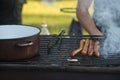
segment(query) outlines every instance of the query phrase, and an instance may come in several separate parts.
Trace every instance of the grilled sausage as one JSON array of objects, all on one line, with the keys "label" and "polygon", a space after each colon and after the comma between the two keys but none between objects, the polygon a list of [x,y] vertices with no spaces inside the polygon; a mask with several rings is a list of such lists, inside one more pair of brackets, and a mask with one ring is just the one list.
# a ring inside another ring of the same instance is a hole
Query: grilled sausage
[{"label": "grilled sausage", "polygon": [[89,45],[89,39],[86,39],[84,47],[82,53],[82,55],[86,55],[87,53],[87,52]]},{"label": "grilled sausage", "polygon": [[92,56],[94,47],[92,46],[94,45],[93,40],[90,40],[88,53],[89,56]]},{"label": "grilled sausage", "polygon": [[96,57],[100,57],[98,56],[100,55],[98,49],[99,41],[96,41],[94,45],[94,53]]},{"label": "grilled sausage", "polygon": [[83,49],[85,41],[83,38],[81,41],[80,39],[80,47],[72,52],[71,56],[75,56],[76,55]]}]

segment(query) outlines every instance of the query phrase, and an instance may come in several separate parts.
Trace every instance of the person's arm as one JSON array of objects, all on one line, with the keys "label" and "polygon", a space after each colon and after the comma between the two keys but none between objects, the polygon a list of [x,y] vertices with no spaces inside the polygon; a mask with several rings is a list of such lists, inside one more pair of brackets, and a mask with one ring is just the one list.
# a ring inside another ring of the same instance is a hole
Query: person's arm
[{"label": "person's arm", "polygon": [[[76,13],[79,21],[83,28],[86,29],[87,32],[91,35],[102,35],[102,34],[97,28],[94,22],[91,18],[88,12],[88,10],[92,2],[92,0],[78,0],[77,11]],[[96,55],[94,56],[99,57],[100,54],[98,50],[99,41],[95,41],[87,39],[84,40],[83,38],[81,41],[80,39],[80,47],[72,52],[71,55],[72,56],[74,56],[81,52],[82,55],[87,55],[88,53],[89,56]]]},{"label": "person's arm", "polygon": [[78,2],[76,12],[77,17],[80,23],[85,30],[91,35],[102,35],[102,34],[97,28],[94,22],[91,18],[89,14],[88,10],[92,2],[92,0],[78,0]]}]

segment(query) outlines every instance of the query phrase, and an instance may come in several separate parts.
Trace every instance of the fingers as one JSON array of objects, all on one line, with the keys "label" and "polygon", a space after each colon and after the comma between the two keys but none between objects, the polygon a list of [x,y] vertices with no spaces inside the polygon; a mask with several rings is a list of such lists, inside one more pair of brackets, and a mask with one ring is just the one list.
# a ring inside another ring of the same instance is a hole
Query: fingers
[{"label": "fingers", "polygon": [[96,57],[100,57],[98,56],[100,55],[98,49],[99,41],[96,41],[94,45],[94,53]]},{"label": "fingers", "polygon": [[86,39],[84,47],[82,51],[82,55],[86,55],[87,53],[88,48],[89,44],[89,39]]},{"label": "fingers", "polygon": [[89,46],[88,55],[91,56],[93,55],[94,47],[94,45],[93,47],[94,43],[93,40],[90,40]]},{"label": "fingers", "polygon": [[71,56],[75,56],[76,55],[83,49],[85,41],[83,38],[81,41],[80,39],[80,47],[72,52]]}]

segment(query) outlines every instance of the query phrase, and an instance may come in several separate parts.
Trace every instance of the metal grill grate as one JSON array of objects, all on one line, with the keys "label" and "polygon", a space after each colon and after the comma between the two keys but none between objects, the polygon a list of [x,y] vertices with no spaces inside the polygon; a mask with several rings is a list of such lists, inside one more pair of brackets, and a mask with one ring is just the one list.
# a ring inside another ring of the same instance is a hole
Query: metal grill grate
[{"label": "metal grill grate", "polygon": [[67,59],[71,58],[70,55],[71,52],[75,49],[79,47],[79,40],[81,39],[76,39],[75,37],[71,38],[66,37],[62,38],[62,42],[60,50],[60,52],[57,48],[57,46],[54,46],[51,50],[49,54],[48,53],[47,45],[49,41],[53,40],[55,38],[51,36],[41,36],[40,45],[40,56],[41,57],[37,56],[35,61],[37,60],[38,63],[42,64],[46,64],[50,65],[48,64],[64,65],[69,65],[73,66],[71,65],[75,66],[73,65],[82,66],[119,66],[120,64],[120,54],[116,55],[109,55],[109,57],[108,58],[104,58],[104,55],[102,55],[98,58],[94,57],[82,57],[80,54],[75,57],[77,60],[78,58],[78,62],[68,62]]},{"label": "metal grill grate", "polygon": [[40,36],[40,50],[39,55],[36,56],[30,59],[17,61],[18,62],[11,62],[13,63],[30,64],[45,65],[64,65],[65,67],[65,65],[69,66],[67,65],[74,66],[120,66],[120,54],[116,55],[109,55],[109,57],[108,58],[104,58],[104,55],[100,55],[100,57],[99,58],[93,57],[82,57],[80,54],[75,57],[75,58],[79,60],[76,62],[68,62],[67,59],[71,58],[70,55],[71,52],[75,49],[79,47],[79,43],[80,37],[79,39],[74,37],[73,38],[65,37],[62,38],[62,43],[59,51],[57,48],[57,45],[52,47],[49,54],[48,55],[48,50],[47,46],[48,42],[54,39],[56,37],[54,36]]}]

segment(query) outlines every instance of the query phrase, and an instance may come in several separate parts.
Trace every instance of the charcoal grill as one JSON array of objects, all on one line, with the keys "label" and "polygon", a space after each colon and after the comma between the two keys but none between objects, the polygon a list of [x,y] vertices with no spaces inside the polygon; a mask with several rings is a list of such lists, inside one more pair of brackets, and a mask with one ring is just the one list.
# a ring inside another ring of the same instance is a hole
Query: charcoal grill
[{"label": "charcoal grill", "polygon": [[[120,54],[116,55],[109,55],[109,57],[105,58],[104,59],[104,55],[100,55],[99,59],[93,56],[94,57],[84,57],[80,54],[74,57],[74,59],[78,59],[79,60],[75,62],[71,62],[67,61],[67,59],[71,59],[70,53],[75,49],[79,47],[79,39],[80,41],[81,37],[72,37],[66,36],[62,37],[62,41],[60,46],[59,48],[61,49],[58,49],[58,45],[54,45],[48,52],[48,44],[49,42],[54,40],[56,37],[57,36],[40,36],[41,40],[40,41],[40,51],[38,55],[30,59],[15,61],[0,61],[0,79],[3,80],[7,79],[16,80],[17,78],[22,76],[22,79],[37,80],[41,79],[48,80],[46,79],[59,80],[64,79],[71,80],[75,79],[78,80],[83,79],[81,80],[86,80],[90,79],[95,80],[107,80],[105,79],[114,80],[120,80]],[[6,75],[9,75],[7,78]]]}]

